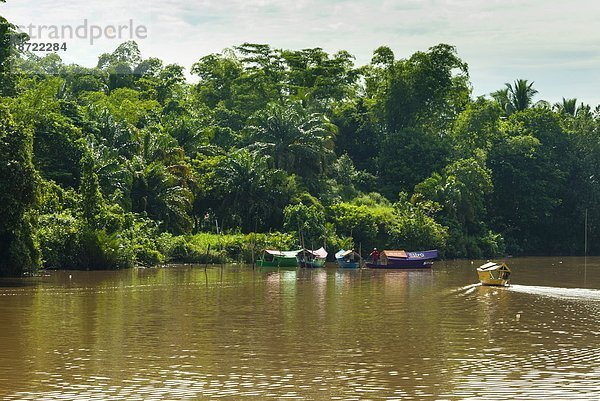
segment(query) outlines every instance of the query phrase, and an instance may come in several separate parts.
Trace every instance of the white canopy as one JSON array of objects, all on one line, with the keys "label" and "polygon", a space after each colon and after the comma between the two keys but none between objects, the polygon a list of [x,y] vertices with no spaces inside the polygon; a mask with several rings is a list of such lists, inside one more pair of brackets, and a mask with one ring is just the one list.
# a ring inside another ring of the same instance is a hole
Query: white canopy
[{"label": "white canopy", "polygon": [[295,258],[298,253],[302,251],[301,250],[289,251],[269,250],[265,250],[265,252],[274,256],[284,257],[289,258]]},{"label": "white canopy", "polygon": [[482,271],[505,270],[511,271],[510,270],[504,263],[489,262],[480,266],[477,270]]},{"label": "white canopy", "polygon": [[322,247],[317,250],[305,250],[303,251],[309,253],[318,258],[326,258],[328,254],[326,250]]}]

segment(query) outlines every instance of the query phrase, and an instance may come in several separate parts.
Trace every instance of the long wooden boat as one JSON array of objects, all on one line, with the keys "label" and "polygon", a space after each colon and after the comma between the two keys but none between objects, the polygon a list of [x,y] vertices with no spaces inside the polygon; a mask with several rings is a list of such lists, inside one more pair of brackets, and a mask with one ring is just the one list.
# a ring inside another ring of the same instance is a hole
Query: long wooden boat
[{"label": "long wooden boat", "polygon": [[387,269],[412,269],[431,268],[433,264],[433,260],[438,257],[438,251],[436,250],[409,252],[402,250],[384,250],[380,255],[380,259],[376,262],[371,261],[365,264],[368,268]]},{"label": "long wooden boat", "polygon": [[297,261],[299,267],[304,268],[322,268],[325,264],[328,253],[322,246],[319,250],[311,250],[305,249],[300,251],[296,256]]},{"label": "long wooden boat", "polygon": [[510,285],[510,278],[511,271],[507,265],[503,263],[489,262],[484,264],[477,268],[479,279],[482,285],[497,286],[506,286]]},{"label": "long wooden boat", "polygon": [[352,250],[346,250],[342,249],[335,254],[336,260],[340,268],[360,268],[360,255],[356,252]]},{"label": "long wooden boat", "polygon": [[257,266],[264,267],[297,267],[298,263],[296,257],[301,250],[290,251],[270,250],[265,250],[261,258],[256,261]]}]

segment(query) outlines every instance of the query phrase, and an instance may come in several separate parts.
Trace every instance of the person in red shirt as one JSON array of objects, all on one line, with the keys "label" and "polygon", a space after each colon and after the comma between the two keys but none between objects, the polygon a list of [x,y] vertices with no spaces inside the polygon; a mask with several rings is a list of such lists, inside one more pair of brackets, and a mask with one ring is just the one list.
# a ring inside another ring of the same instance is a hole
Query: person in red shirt
[{"label": "person in red shirt", "polygon": [[378,264],[379,257],[380,255],[378,250],[376,249],[378,248],[374,248],[370,254],[370,256],[374,264]]}]

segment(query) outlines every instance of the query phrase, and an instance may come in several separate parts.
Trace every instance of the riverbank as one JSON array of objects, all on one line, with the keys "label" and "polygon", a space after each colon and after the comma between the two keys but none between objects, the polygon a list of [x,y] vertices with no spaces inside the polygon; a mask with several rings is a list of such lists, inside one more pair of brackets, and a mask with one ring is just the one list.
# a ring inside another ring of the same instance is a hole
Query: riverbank
[{"label": "riverbank", "polygon": [[[125,246],[114,246],[108,238],[100,237],[92,253],[76,257],[73,252],[90,251],[80,245],[71,247],[71,253],[65,252],[60,253],[48,247],[42,247],[42,254],[51,256],[50,260],[44,260],[44,270],[114,270],[138,267],[145,268],[184,264],[231,264],[235,263],[250,264],[259,259],[265,249],[291,250],[303,248],[296,233],[271,232],[273,233],[226,234],[204,233],[177,236],[166,232],[155,237],[136,236],[135,241],[121,241]],[[328,262],[334,262],[333,254],[340,249],[362,249],[362,256],[366,258],[373,244],[354,244],[351,238],[342,238],[332,236],[326,239],[325,244],[329,252]],[[473,259],[456,258],[441,249],[440,259],[469,261]],[[87,260],[96,256],[94,263],[82,264],[81,261]],[[374,244],[379,247],[395,248],[389,244]],[[69,262],[76,259],[81,262],[73,264]],[[480,259],[485,259],[493,256],[483,255]]]}]

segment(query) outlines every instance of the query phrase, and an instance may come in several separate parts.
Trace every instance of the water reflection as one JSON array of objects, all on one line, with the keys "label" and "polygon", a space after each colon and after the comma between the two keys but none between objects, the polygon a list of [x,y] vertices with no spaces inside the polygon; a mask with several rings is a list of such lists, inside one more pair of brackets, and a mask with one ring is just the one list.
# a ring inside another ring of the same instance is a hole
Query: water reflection
[{"label": "water reflection", "polygon": [[515,285],[508,288],[481,287],[471,262],[437,263],[432,271],[398,271],[323,269],[282,270],[256,269],[241,266],[215,267],[185,267],[114,272],[52,272],[44,277],[23,279],[23,286],[0,285],[0,400],[100,400],[135,399],[151,400],[220,398],[237,399],[435,399],[596,399],[600,381],[600,289],[591,287],[600,277],[598,259],[588,259],[587,288],[582,281],[583,267],[578,259],[527,259],[511,260]]}]

